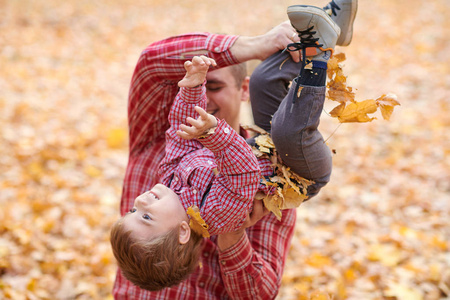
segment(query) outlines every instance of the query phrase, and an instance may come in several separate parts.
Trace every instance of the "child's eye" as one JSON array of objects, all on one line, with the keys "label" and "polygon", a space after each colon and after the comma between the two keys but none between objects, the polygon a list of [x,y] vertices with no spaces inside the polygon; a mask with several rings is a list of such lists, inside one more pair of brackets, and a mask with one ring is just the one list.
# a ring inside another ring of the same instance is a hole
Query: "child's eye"
[{"label": "child's eye", "polygon": [[150,216],[148,214],[144,214],[142,217],[147,220],[151,220]]},{"label": "child's eye", "polygon": [[129,210],[129,213],[133,213],[136,212],[136,208],[133,208]]}]

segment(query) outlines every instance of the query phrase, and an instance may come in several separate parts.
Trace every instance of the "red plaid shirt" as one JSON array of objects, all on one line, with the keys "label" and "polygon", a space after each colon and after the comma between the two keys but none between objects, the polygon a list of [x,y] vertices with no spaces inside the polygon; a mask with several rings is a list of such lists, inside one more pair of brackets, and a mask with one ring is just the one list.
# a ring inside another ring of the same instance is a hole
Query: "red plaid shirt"
[{"label": "red plaid shirt", "polygon": [[[134,72],[130,88],[128,109],[130,148],[129,159],[124,181],[120,210],[123,215],[133,207],[134,199],[139,195],[148,190],[159,181],[157,174],[159,163],[164,159],[165,132],[169,127],[168,117],[171,106],[178,91],[177,82],[183,78],[185,71],[183,65],[185,60],[192,59],[193,55],[204,54],[215,59],[220,68],[237,62],[229,50],[238,36],[228,36],[203,33],[193,33],[167,39],[150,45],[144,50],[140,57]],[[158,292],[151,292],[140,289],[129,282],[118,271],[113,291],[115,299],[270,299],[276,296],[280,284],[286,256],[294,229],[296,215],[295,210],[284,210],[281,222],[277,221],[273,214],[268,215],[252,227],[247,229],[240,241],[225,251],[218,251],[216,236],[204,240],[200,267],[184,281],[178,285]],[[268,175],[263,170],[262,175]]]},{"label": "red plaid shirt", "polygon": [[[185,209],[193,205],[199,206],[201,216],[208,226],[210,235],[215,235],[236,230],[241,227],[244,220],[251,207],[261,177],[258,161],[246,141],[223,120],[218,120],[218,124],[213,135],[202,139],[184,140],[177,136],[176,132],[181,124],[185,124],[187,116],[195,118],[199,115],[194,108],[197,104],[206,110],[206,91],[204,83],[200,88],[181,88],[171,108],[169,116],[170,127],[166,132],[166,153],[161,165],[159,175],[163,184],[170,187],[178,196]],[[217,167],[218,173],[213,172]]]}]

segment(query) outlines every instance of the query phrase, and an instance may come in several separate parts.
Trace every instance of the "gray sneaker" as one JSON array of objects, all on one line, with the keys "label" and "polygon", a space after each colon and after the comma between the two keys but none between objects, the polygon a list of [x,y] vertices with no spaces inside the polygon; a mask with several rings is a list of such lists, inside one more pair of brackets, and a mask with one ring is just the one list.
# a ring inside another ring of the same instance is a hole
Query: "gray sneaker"
[{"label": "gray sneaker", "polygon": [[326,62],[330,57],[333,51],[340,33],[340,28],[323,9],[314,6],[302,5],[294,5],[288,7],[287,12],[289,18],[292,25],[297,31],[299,33],[300,41],[301,42],[288,45],[288,50],[293,51],[302,49],[306,49],[306,56],[313,60],[322,61]]},{"label": "gray sneaker", "polygon": [[341,33],[337,41],[337,45],[342,46],[348,46],[352,40],[353,30],[353,25],[357,10],[358,2],[357,0],[332,0],[323,8],[337,24],[341,28]]}]

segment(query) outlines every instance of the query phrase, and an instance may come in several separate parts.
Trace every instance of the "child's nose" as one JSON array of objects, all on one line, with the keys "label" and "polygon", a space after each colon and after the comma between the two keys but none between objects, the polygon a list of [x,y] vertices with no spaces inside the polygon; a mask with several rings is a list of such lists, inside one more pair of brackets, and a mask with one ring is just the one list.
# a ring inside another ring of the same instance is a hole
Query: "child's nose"
[{"label": "child's nose", "polygon": [[148,201],[144,198],[146,198],[145,195],[142,195],[138,197],[135,202],[136,202],[136,206],[144,207],[148,205]]}]

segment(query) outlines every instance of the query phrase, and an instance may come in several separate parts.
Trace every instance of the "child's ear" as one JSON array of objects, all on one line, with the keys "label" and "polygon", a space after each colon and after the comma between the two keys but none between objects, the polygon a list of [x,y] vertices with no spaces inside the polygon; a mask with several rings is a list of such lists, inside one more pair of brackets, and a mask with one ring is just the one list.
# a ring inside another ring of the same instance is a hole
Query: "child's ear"
[{"label": "child's ear", "polygon": [[191,232],[191,229],[189,225],[186,221],[182,221],[180,225],[179,238],[179,243],[181,244],[185,244],[189,241]]}]

